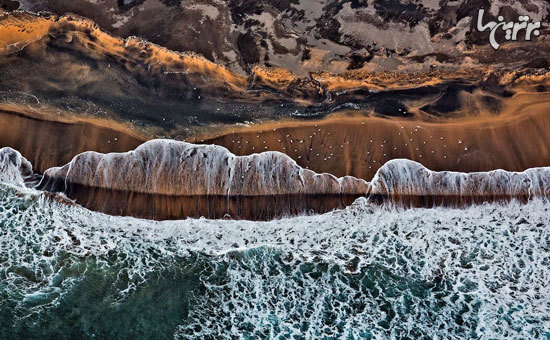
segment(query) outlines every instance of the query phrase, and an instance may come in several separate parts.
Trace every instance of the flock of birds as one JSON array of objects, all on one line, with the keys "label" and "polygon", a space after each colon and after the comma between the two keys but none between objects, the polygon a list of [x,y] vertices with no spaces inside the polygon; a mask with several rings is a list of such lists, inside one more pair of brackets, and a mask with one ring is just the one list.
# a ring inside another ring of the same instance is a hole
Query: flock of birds
[{"label": "flock of birds", "polygon": [[[436,157],[447,161],[449,152],[445,152],[448,147],[449,143],[457,143],[466,154],[470,148],[463,139],[459,138],[452,142],[444,136],[435,137],[421,126],[417,125],[409,129],[404,126],[398,127],[395,139],[390,139],[386,136],[377,141],[375,136],[365,140],[363,136],[353,137],[354,141],[349,140],[350,134],[342,136],[316,124],[298,129],[294,133],[288,128],[275,128],[268,130],[261,130],[254,132],[239,132],[233,131],[226,135],[216,135],[216,139],[206,140],[200,140],[200,142],[212,142],[223,145],[235,154],[244,155],[266,151],[276,151],[285,153],[307,169],[314,163],[322,162],[341,161],[345,153],[351,157],[361,155],[357,148],[365,148],[365,141],[371,145],[366,146],[366,156],[363,161],[369,164],[367,168],[375,170],[391,159],[400,158],[407,158],[421,162],[426,158],[432,160]],[[439,139],[438,146],[434,147],[435,139]],[[422,136],[414,136],[419,134],[424,129]],[[460,159],[460,155],[457,155],[457,163]],[[367,125],[363,120],[360,125]],[[426,140],[419,141],[422,137]]]}]

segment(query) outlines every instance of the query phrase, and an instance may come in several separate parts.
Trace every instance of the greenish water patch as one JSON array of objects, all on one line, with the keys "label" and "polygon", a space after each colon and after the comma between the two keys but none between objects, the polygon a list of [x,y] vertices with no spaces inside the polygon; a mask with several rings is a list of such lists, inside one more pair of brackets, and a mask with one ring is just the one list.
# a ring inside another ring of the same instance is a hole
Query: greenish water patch
[{"label": "greenish water patch", "polygon": [[0,186],[0,339],[407,339],[546,339],[550,333],[550,304],[546,293],[550,287],[550,207],[544,201],[503,206],[490,204],[464,209],[424,209],[392,210],[370,207],[362,200],[342,212],[264,222],[195,219],[160,222],[109,216],[58,203],[35,191]]}]

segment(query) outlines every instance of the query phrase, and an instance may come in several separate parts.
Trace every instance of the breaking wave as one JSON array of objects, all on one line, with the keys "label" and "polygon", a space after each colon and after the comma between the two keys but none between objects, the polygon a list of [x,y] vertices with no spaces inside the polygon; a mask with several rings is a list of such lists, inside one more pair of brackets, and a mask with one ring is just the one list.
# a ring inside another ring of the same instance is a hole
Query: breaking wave
[{"label": "breaking wave", "polygon": [[244,156],[236,156],[223,147],[214,145],[199,145],[169,140],[153,140],[140,145],[137,149],[124,153],[108,153],[86,152],[78,155],[65,166],[48,169],[39,187],[43,190],[64,193],[86,208],[111,214],[163,220],[205,216],[211,218],[225,217],[265,220],[312,212],[322,213],[347,206],[360,196],[367,196],[372,203],[388,202],[394,205],[418,207],[444,206],[461,207],[489,202],[528,201],[535,198],[547,199],[550,195],[550,167],[533,168],[522,172],[500,170],[466,173],[447,171],[431,171],[419,163],[404,159],[393,159],[379,168],[371,182],[349,176],[339,178],[327,173],[319,174],[301,167],[291,157],[279,152],[266,152]]},{"label": "breaking wave", "polygon": [[32,175],[32,165],[16,150],[9,148],[0,148],[0,183],[7,183],[19,186],[24,186],[24,180]]},{"label": "breaking wave", "polygon": [[301,167],[287,155],[279,152],[265,152],[248,156],[236,156],[223,147],[214,145],[198,145],[170,140],[153,140],[140,145],[136,150],[124,153],[108,153],[86,152],[78,155],[69,163],[62,167],[47,169],[41,187],[51,190],[66,190],[70,184],[120,191],[178,196],[183,195],[256,196],[269,195],[312,194],[368,194],[390,196],[461,196],[546,197],[550,195],[550,167],[533,168],[522,172],[500,170],[466,173],[447,171],[431,171],[418,162],[405,159],[395,159],[387,162],[379,168],[371,182],[349,176],[339,178],[327,173],[319,174]]}]

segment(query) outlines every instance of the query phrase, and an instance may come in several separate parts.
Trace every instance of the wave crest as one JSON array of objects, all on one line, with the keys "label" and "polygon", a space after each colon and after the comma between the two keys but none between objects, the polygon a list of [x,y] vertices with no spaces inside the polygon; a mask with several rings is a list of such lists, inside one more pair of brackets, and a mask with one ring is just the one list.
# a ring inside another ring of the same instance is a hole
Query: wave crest
[{"label": "wave crest", "polygon": [[204,195],[239,196],[314,194],[365,194],[369,185],[366,181],[349,176],[338,178],[330,174],[319,174],[298,166],[294,160],[284,154],[277,152],[265,152],[248,156],[236,156],[223,147],[212,145],[199,145],[169,140],[153,140],[143,144],[132,152],[103,154],[94,152],[86,152],[78,155],[68,164],[59,168],[51,168],[45,172],[45,181],[42,187],[49,189],[59,188],[59,182],[76,184],[94,187],[143,193],[179,196]]},{"label": "wave crest", "polygon": [[[550,198],[550,167],[531,168],[521,172],[498,170],[468,173],[430,170],[421,164],[407,159],[394,159],[384,164],[377,172],[371,182],[349,176],[338,178],[328,173],[319,174],[301,167],[291,157],[279,152],[266,152],[244,156],[236,156],[223,147],[214,145],[200,145],[170,140],[152,140],[129,152],[104,154],[95,152],[83,152],[65,166],[47,169],[37,189],[53,192],[62,192],[86,208],[116,215],[127,215],[152,219],[175,219],[204,216],[211,218],[227,217],[251,219],[270,219],[283,216],[314,212],[322,213],[349,205],[358,197],[367,197],[373,204],[386,202],[399,206],[446,206],[461,207],[488,202],[517,200],[525,202],[534,198]],[[0,180],[24,186],[25,178],[32,175],[32,165],[13,149],[5,148],[2,152]]]},{"label": "wave crest", "polygon": [[524,196],[531,197],[548,197],[550,193],[550,167],[532,168],[522,172],[511,172],[500,169],[486,172],[475,172],[469,173],[445,171],[433,171],[428,169],[421,164],[407,159],[394,159],[384,164],[377,172],[370,185],[370,192],[374,194],[394,196],[458,196],[469,197],[473,196],[518,197]]},{"label": "wave crest", "polygon": [[24,186],[24,180],[32,175],[32,164],[17,151],[9,147],[0,148],[0,182],[20,186]]}]

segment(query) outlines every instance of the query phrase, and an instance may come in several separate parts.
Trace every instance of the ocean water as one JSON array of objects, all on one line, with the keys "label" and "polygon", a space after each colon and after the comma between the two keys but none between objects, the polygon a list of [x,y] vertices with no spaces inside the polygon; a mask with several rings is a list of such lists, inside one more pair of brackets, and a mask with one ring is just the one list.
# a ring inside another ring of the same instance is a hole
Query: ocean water
[{"label": "ocean water", "polygon": [[487,204],[463,208],[401,209],[385,206],[372,206],[362,198],[346,209],[316,216],[304,216],[264,222],[194,219],[161,222],[110,216],[57,202],[45,193],[1,184],[0,189],[0,339],[467,339],[550,339],[550,204],[535,200],[528,203]]}]

